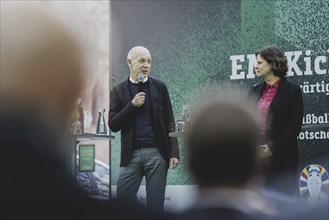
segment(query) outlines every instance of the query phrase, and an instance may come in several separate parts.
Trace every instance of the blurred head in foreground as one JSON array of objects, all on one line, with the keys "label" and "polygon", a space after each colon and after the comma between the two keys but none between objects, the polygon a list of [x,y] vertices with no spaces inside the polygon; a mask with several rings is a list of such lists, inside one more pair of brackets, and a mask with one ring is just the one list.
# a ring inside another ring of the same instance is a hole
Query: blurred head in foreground
[{"label": "blurred head in foreground", "polygon": [[1,8],[1,92],[1,101],[13,103],[19,103],[23,109],[20,110],[22,114],[27,114],[26,110],[32,108],[41,112],[50,118],[54,118],[64,126],[70,116],[74,102],[80,92],[82,79],[80,57],[80,53],[76,43],[69,33],[64,27],[50,12],[35,8],[22,8]]},{"label": "blurred head in foreground", "polygon": [[187,133],[187,142],[189,154],[189,164],[193,172],[199,183],[200,188],[215,188],[219,187],[232,188],[245,188],[250,182],[256,172],[258,164],[256,151],[259,144],[259,136],[257,119],[246,103],[238,100],[228,99],[211,99],[207,104],[203,104],[194,117],[191,127]]},{"label": "blurred head in foreground", "polygon": [[1,211],[1,219],[40,219],[78,218],[84,215],[90,219],[87,207],[91,205],[86,195],[82,193],[73,180],[67,173],[58,148],[73,107],[76,97],[80,91],[81,80],[80,57],[78,48],[70,34],[49,12],[34,8],[18,8],[14,5],[14,8],[1,7],[1,92],[1,118],[0,122],[1,128],[1,176]]}]

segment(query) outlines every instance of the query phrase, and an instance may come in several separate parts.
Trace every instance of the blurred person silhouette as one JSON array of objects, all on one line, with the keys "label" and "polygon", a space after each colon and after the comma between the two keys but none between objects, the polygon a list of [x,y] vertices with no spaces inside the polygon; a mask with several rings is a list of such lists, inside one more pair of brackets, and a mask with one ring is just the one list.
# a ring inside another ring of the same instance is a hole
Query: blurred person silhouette
[{"label": "blurred person silhouette", "polygon": [[301,90],[299,86],[287,80],[285,77],[288,70],[287,59],[283,51],[275,45],[271,45],[260,49],[256,54],[257,63],[256,68],[256,75],[264,80],[264,82],[256,85],[251,89],[250,94],[256,98],[256,104],[260,118],[260,131],[262,139],[262,143],[259,147],[259,154],[263,157],[266,162],[267,169],[266,174],[268,186],[276,190],[292,195],[297,192],[298,146],[297,137],[301,129],[303,113],[303,102]]},{"label": "blurred person silhouette", "polygon": [[230,100],[220,99],[210,99],[209,103],[201,105],[200,109],[193,118],[193,122],[186,136],[186,145],[188,153],[188,163],[191,169],[192,173],[197,179],[199,186],[199,194],[195,205],[188,210],[178,215],[178,219],[239,219],[254,218],[257,216],[266,216],[274,213],[269,201],[257,191],[261,187],[261,183],[257,183],[261,177],[261,167],[257,152],[260,139],[258,130],[259,128],[257,118],[249,105],[242,101],[235,100],[230,98]]},{"label": "blurred person silhouette", "polygon": [[75,102],[80,92],[83,78],[82,72],[82,52],[69,31],[50,12],[39,9],[14,6],[14,8],[1,7],[1,122],[1,219],[93,219],[104,218],[108,219],[147,218],[147,214],[137,207],[112,201],[99,201],[93,199],[83,192],[72,177],[66,172],[65,164],[59,153],[62,140],[66,133]]}]

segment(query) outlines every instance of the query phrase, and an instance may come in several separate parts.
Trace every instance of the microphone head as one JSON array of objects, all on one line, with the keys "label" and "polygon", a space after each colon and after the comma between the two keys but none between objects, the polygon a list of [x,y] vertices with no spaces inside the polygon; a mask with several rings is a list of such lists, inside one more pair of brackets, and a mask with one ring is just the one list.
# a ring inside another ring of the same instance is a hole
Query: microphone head
[{"label": "microphone head", "polygon": [[139,73],[137,79],[138,83],[143,83],[144,76],[143,73]]}]

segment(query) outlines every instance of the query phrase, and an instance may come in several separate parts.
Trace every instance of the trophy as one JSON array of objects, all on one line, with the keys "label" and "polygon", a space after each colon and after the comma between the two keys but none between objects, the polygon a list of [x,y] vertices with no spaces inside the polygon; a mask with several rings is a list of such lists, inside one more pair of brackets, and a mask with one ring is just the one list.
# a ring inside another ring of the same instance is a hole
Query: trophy
[{"label": "trophy", "polygon": [[99,109],[98,114],[98,119],[97,123],[96,134],[107,134],[107,130],[104,116],[105,110],[106,109]]},{"label": "trophy", "polygon": [[83,107],[81,98],[80,97],[77,101],[77,107],[78,115],[78,119],[80,123],[81,127],[81,134],[85,133],[84,132],[84,118]]},{"label": "trophy", "polygon": [[81,98],[78,98],[76,101],[76,106],[72,115],[72,123],[71,128],[70,130],[72,134],[77,135],[82,135],[84,132],[84,123],[83,108]]},{"label": "trophy", "polygon": [[83,128],[81,127],[83,127],[81,123],[77,118],[73,123],[72,126],[72,133],[76,135],[82,135],[83,133]]}]

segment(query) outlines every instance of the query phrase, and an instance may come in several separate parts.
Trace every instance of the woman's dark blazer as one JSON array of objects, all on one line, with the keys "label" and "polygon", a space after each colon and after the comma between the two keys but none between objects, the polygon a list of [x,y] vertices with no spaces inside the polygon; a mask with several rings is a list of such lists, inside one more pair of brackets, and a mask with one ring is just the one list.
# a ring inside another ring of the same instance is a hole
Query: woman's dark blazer
[{"label": "woman's dark blazer", "polygon": [[[298,146],[297,137],[301,129],[303,114],[303,102],[301,90],[299,86],[289,81],[285,78],[281,78],[277,92],[271,104],[270,104],[267,122],[266,141],[273,155],[270,157],[270,163],[269,172],[274,174],[289,171],[297,171],[298,163]],[[265,82],[254,86],[251,90],[251,94],[256,95],[256,101],[259,100],[262,93],[266,86]]]}]

